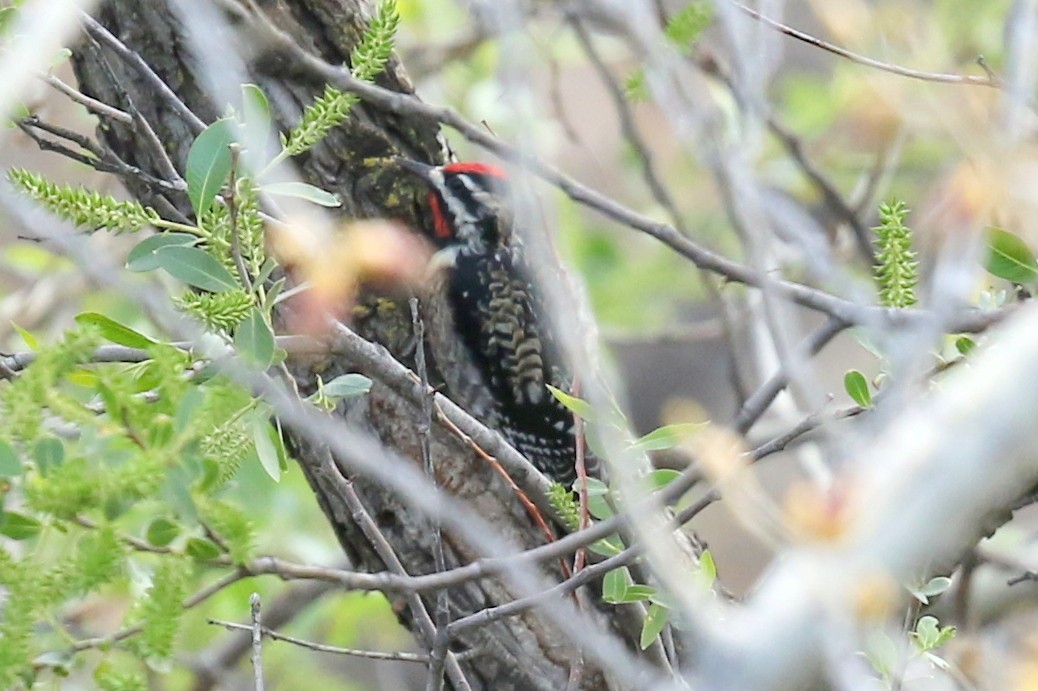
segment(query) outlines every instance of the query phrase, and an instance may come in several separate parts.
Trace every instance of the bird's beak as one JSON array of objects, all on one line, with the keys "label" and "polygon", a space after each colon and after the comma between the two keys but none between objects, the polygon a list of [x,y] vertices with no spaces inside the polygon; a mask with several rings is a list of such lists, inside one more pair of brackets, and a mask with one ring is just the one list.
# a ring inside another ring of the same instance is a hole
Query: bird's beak
[{"label": "bird's beak", "polygon": [[439,175],[439,170],[437,167],[398,156],[394,156],[393,159],[398,166],[420,178],[431,186],[437,186],[442,180],[442,175]]}]

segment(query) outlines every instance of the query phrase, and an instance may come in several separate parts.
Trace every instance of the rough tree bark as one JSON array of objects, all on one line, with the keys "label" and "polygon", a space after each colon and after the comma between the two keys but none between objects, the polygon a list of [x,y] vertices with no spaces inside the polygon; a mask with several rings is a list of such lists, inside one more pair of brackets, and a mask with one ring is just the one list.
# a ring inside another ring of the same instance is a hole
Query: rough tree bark
[{"label": "rough tree bark", "polygon": [[[302,178],[340,195],[345,217],[394,217],[414,225],[424,222],[411,185],[388,166],[371,166],[370,160],[398,153],[426,161],[442,160],[443,148],[435,122],[391,114],[360,103],[349,120],[320,145],[296,161]],[[466,632],[451,649],[479,651],[461,664],[474,689],[556,689],[565,687],[575,650],[536,610]],[[203,64],[193,54],[174,4],[161,1],[107,0],[95,14],[98,21],[140,56],[202,121],[209,123],[225,110],[234,94],[221,101],[206,94]],[[88,37],[74,53],[74,64],[83,92],[127,111],[137,110],[149,123],[181,172],[196,129],[125,59]],[[543,540],[513,495],[483,461],[441,430],[434,430],[433,449],[439,486],[470,503],[502,533],[517,543],[530,546]],[[344,63],[365,26],[369,9],[365,0],[269,0],[257,3],[304,47],[331,63]],[[405,510],[398,497],[359,476],[353,479],[366,507],[388,537],[408,574],[433,572],[433,541],[425,519]],[[387,568],[358,529],[341,496],[320,469],[323,450],[298,441],[296,454],[319,502],[342,547],[357,568],[378,572]],[[374,432],[384,444],[420,464],[416,409],[376,384],[371,394],[345,412],[348,419]],[[268,56],[249,64],[250,78],[268,93],[277,123],[283,131],[296,123],[301,112],[325,87],[295,72],[288,63]],[[353,324],[362,335],[387,347],[396,356],[409,365],[413,342],[407,300],[372,299]],[[102,141],[130,164],[161,178],[161,170],[141,128],[103,119],[97,131]],[[494,579],[485,579],[449,590],[452,618],[513,599],[504,586]],[[317,373],[326,380],[350,369],[350,363],[327,359],[290,362],[302,394],[312,392]],[[124,182],[135,196],[161,210],[174,208],[190,216],[186,195],[161,190],[133,177]],[[412,86],[395,58],[377,83],[388,88],[410,93]],[[476,558],[462,542],[445,532],[449,566]],[[606,688],[602,673],[588,666],[583,674],[582,689]],[[414,623],[402,599],[395,603],[403,621],[414,630]],[[425,597],[430,611],[435,607],[435,593]],[[236,34],[219,38],[223,41],[241,40]],[[602,625],[624,628],[615,620]]]}]

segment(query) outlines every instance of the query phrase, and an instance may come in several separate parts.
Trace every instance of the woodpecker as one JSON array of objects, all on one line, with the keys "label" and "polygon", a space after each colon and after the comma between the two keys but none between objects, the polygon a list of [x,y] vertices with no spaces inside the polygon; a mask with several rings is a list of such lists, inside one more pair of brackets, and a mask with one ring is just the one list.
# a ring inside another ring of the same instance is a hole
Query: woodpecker
[{"label": "woodpecker", "polygon": [[[500,167],[484,163],[462,162],[433,166],[397,157],[397,164],[420,178],[429,189],[428,203],[433,223],[429,235],[438,249],[432,259],[424,313],[431,334],[430,351],[442,370],[449,396],[500,433],[550,479],[570,488],[575,479],[576,434],[574,415],[549,392],[548,385],[570,392],[573,380],[525,249],[509,194],[507,175]],[[598,461],[588,452],[585,461],[590,476],[598,475]]]}]

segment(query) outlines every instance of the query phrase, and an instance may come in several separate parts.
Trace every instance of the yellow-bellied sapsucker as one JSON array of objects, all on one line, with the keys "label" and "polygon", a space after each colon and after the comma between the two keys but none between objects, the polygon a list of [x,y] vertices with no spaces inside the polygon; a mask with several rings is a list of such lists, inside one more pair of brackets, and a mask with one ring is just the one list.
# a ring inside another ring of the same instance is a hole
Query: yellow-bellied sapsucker
[{"label": "yellow-bellied sapsucker", "polygon": [[[573,381],[546,310],[546,304],[527,257],[512,206],[504,170],[484,163],[453,163],[436,167],[397,157],[397,164],[420,177],[429,187],[428,201],[434,226],[429,234],[439,249],[433,258],[425,312],[433,357],[441,366],[449,396],[500,433],[549,478],[570,488],[575,478],[576,443],[574,415],[549,392],[547,385],[569,392]],[[591,476],[598,474],[597,460],[588,452],[585,459]]]}]

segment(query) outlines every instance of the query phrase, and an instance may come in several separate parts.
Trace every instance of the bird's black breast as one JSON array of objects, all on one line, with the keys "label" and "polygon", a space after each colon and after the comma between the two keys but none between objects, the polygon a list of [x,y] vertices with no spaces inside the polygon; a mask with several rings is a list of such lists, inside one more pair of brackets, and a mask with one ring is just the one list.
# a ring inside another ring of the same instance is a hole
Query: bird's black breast
[{"label": "bird's black breast", "polygon": [[571,384],[569,370],[561,356],[539,291],[521,261],[504,248],[491,253],[459,254],[447,289],[454,306],[457,331],[497,405],[497,419],[490,421],[541,470],[557,481],[572,482],[575,449],[572,414],[549,393],[547,384],[568,391]]}]

